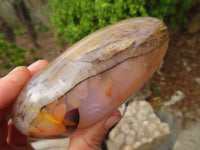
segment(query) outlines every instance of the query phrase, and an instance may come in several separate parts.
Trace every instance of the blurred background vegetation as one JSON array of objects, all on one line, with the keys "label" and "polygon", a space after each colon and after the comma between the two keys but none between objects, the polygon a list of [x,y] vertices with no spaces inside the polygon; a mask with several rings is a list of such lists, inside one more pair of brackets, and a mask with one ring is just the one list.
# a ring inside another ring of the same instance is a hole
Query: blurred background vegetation
[{"label": "blurred background vegetation", "polygon": [[[0,77],[18,65],[27,65],[32,62],[27,61],[27,57],[32,56],[34,61],[38,59],[35,55],[35,50],[39,49],[40,45],[38,41],[37,33],[55,29],[55,39],[61,46],[65,47],[67,41],[70,45],[74,43],[90,33],[98,29],[123,19],[139,16],[150,16],[159,18],[165,22],[173,31],[180,31],[184,26],[188,19],[186,13],[191,7],[192,0],[116,0],[53,0],[1,0],[0,11]],[[24,49],[17,46],[15,40],[16,36],[27,33],[35,48],[33,49]]]},{"label": "blurred background vegetation", "polygon": [[156,17],[164,21],[168,24],[175,30],[180,30],[182,25],[187,22],[187,17],[184,13],[190,8],[191,0],[147,0],[149,1],[143,0],[88,0],[84,1],[80,0],[49,0],[49,8],[53,11],[50,15],[52,26],[57,29],[56,37],[57,35],[57,41],[62,43],[66,39],[68,39],[70,44],[72,44],[78,40],[79,40],[88,34],[98,29],[123,19],[140,16],[149,16]]}]

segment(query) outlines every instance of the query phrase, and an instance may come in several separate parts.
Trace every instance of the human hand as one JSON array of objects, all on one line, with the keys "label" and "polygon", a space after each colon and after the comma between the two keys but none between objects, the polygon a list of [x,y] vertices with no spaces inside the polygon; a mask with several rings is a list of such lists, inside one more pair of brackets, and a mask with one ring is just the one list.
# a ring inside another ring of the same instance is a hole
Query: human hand
[{"label": "human hand", "polygon": [[70,141],[69,145],[68,150],[99,150],[101,142],[105,135],[111,127],[119,121],[121,117],[119,110],[115,110],[109,115],[105,117],[98,122],[94,125],[90,127],[83,129],[77,129],[70,137]]},{"label": "human hand", "polygon": [[[11,111],[11,107],[14,101],[27,81],[37,72],[44,67],[48,62],[44,60],[41,60],[34,63],[27,68],[25,67],[18,67],[4,77],[0,79],[0,149],[5,150],[28,150],[32,148],[28,142],[27,137],[23,135],[17,130],[13,124],[12,119],[8,121],[8,117]],[[73,133],[70,139],[70,143],[68,149],[69,150],[74,150],[78,149],[87,150],[94,150],[98,149],[105,134],[106,134],[110,127],[114,125],[121,117],[120,112],[117,110],[108,116],[107,116],[100,121],[94,125],[88,128],[83,129],[79,129]]]},{"label": "human hand", "polygon": [[4,77],[0,79],[0,149],[3,150],[23,150],[32,149],[28,141],[26,136],[21,134],[15,127],[13,124],[12,119],[9,119],[10,114],[12,105],[20,92],[25,84],[31,77],[32,76],[47,64],[47,61],[43,60],[41,60],[34,63],[27,68],[28,67],[18,67],[16,68]]}]

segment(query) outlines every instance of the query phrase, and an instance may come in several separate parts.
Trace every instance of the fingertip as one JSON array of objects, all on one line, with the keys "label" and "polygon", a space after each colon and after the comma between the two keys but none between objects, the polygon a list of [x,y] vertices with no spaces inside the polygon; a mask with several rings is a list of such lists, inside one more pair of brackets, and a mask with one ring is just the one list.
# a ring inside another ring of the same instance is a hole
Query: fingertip
[{"label": "fingertip", "polygon": [[120,120],[121,116],[121,114],[119,110],[117,110],[111,113],[111,114],[107,119],[104,124],[105,131],[106,130],[108,130]]},{"label": "fingertip", "polygon": [[44,60],[39,60],[37,61],[32,64],[28,66],[28,68],[31,73],[31,75],[33,75],[44,67],[48,64],[48,61]]},{"label": "fingertip", "polygon": [[118,110],[114,110],[110,115],[110,116],[114,115],[112,116],[117,116],[121,118],[121,112],[117,109]]},{"label": "fingertip", "polygon": [[20,88],[21,89],[27,81],[31,78],[31,74],[29,70],[26,68],[28,67],[20,66],[18,67],[17,67],[13,70],[7,75],[4,77],[5,81],[5,82],[9,82],[7,84],[11,86]]},{"label": "fingertip", "polygon": [[16,88],[21,89],[27,81],[31,78],[31,74],[29,70],[26,68],[28,67],[20,66],[18,67],[17,67],[14,69],[9,73],[5,76],[4,76],[2,81],[4,85],[4,86],[8,87],[6,86],[10,86],[10,88],[14,88],[18,87]]}]

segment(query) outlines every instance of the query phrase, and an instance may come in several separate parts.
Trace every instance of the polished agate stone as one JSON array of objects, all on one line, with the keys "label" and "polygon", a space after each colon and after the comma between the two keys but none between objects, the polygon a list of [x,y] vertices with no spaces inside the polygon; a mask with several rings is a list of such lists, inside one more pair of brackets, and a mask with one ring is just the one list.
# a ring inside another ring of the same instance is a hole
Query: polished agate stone
[{"label": "polished agate stone", "polygon": [[95,32],[78,42],[67,50],[34,76],[27,84],[21,92],[13,108],[13,119],[16,126],[21,132],[29,136],[39,138],[47,138],[68,137],[78,128],[85,128],[91,126],[110,113],[130,97],[144,85],[146,81],[150,78],[159,66],[164,56],[168,46],[168,35],[167,28],[163,22],[158,19],[149,17],[139,17],[125,20],[109,26]]}]

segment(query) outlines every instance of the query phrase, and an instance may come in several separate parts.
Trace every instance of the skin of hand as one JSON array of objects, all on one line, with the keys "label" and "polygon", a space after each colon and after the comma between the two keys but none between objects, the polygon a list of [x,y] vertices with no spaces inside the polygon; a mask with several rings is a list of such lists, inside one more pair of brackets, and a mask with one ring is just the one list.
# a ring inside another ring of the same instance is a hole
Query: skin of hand
[{"label": "skin of hand", "polygon": [[[20,66],[16,68],[5,76],[0,79],[0,150],[31,150],[32,148],[28,141],[28,137],[20,133],[15,127],[11,119],[9,119],[11,115],[10,116],[12,105],[25,84],[33,75],[49,63],[44,60],[40,60],[27,67]],[[117,123],[120,119],[121,115],[119,111],[115,109],[112,113],[105,117],[93,126],[83,129],[78,129],[71,135],[68,150],[98,150],[102,140],[104,136],[113,125]]]}]

